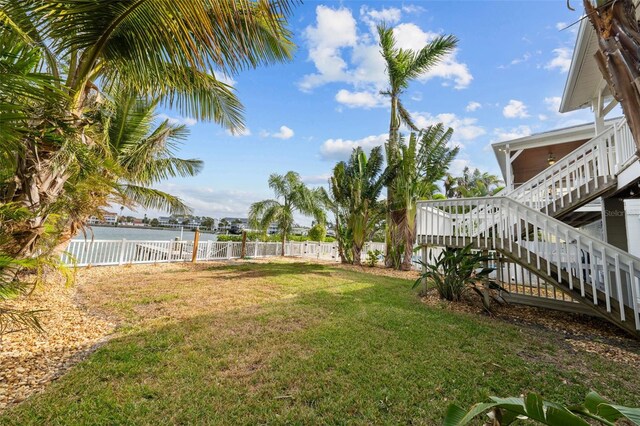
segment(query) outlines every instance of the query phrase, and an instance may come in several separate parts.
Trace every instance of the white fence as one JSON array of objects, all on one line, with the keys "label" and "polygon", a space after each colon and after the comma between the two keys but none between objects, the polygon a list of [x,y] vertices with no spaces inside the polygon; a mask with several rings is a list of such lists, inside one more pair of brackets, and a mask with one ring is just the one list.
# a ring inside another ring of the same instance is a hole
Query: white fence
[{"label": "white fence", "polygon": [[[194,250],[193,241],[140,241],[124,239],[120,240],[72,240],[62,256],[62,262],[69,265],[84,266],[114,265],[177,262],[191,261]],[[285,255],[318,259],[339,261],[337,242],[325,243],[308,241],[304,242],[285,242]],[[201,241],[197,245],[196,261],[209,261],[242,258],[242,242],[232,242]],[[247,242],[245,248],[245,257],[251,258],[282,256],[282,244],[278,242]],[[363,249],[363,261],[369,250],[379,250],[384,252],[384,243],[367,242]]]}]

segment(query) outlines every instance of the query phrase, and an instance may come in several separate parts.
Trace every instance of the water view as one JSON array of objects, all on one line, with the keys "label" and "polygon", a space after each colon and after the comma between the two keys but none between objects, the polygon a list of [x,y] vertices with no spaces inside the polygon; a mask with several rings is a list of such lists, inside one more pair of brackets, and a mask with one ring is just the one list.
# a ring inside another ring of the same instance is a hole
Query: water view
[{"label": "water view", "polygon": [[[87,231],[86,236],[81,233],[75,236],[74,240],[92,239],[97,240],[118,240],[122,239],[133,240],[159,240],[166,241],[178,238],[184,240],[193,241],[195,232],[188,230],[183,230],[170,228],[164,229],[135,228],[125,227],[116,227],[94,226]],[[217,240],[217,235],[210,233],[201,233],[200,241]]]}]

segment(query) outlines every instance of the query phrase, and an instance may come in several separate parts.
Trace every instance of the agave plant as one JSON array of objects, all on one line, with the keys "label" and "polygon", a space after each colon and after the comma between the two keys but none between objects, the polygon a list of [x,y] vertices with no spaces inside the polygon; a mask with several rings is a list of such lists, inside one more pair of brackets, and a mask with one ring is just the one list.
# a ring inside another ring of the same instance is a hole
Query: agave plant
[{"label": "agave plant", "polygon": [[490,305],[492,299],[500,303],[504,302],[498,292],[509,292],[489,277],[496,269],[485,265],[494,259],[489,255],[473,250],[471,244],[462,248],[445,248],[437,257],[430,253],[428,262],[418,261],[422,266],[424,271],[419,279],[414,284],[414,288],[424,281],[430,281],[436,288],[440,297],[450,301],[460,301],[466,292],[471,291],[480,297],[484,307],[487,311],[491,312]]}]

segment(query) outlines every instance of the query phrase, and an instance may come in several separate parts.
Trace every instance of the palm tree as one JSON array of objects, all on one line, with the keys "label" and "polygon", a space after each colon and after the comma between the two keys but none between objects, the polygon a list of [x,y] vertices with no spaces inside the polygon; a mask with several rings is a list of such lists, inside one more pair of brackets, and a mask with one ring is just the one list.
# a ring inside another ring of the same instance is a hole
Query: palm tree
[{"label": "palm tree", "polygon": [[317,222],[325,223],[325,216],[322,207],[322,194],[320,190],[310,189],[303,184],[298,173],[289,170],[285,175],[273,174],[269,177],[268,186],[274,191],[276,198],[261,201],[251,204],[249,212],[249,222],[251,226],[266,232],[272,223],[276,223],[282,238],[282,256],[284,256],[286,239],[294,225],[294,215],[296,211],[308,216],[312,216]]},{"label": "palm tree", "polygon": [[185,214],[191,211],[178,197],[150,187],[170,177],[187,177],[196,175],[202,168],[202,161],[194,159],[183,159],[175,157],[175,151],[179,144],[185,140],[189,132],[184,125],[171,124],[167,119],[158,122],[158,116],[156,112],[157,100],[151,100],[120,92],[110,102],[110,113],[105,119],[104,126],[107,130],[104,143],[96,147],[94,155],[85,158],[83,169],[68,180],[60,200],[65,202],[66,209],[62,212],[59,222],[60,244],[64,244],[76,234],[79,229],[83,229],[88,218],[93,215],[97,215],[112,202],[121,204],[120,211],[121,217],[125,207],[133,208],[139,206],[146,208],[169,210],[171,214]]},{"label": "palm tree", "polygon": [[[0,121],[10,124],[11,148],[0,153],[1,169],[9,168],[14,171],[9,182],[3,180],[0,190],[0,203],[16,202],[34,212],[33,217],[15,229],[11,254],[21,257],[32,253],[40,234],[73,172],[82,166],[83,151],[99,142],[103,135],[95,115],[105,99],[117,89],[160,100],[161,105],[177,108],[181,114],[216,123],[234,131],[243,129],[243,108],[230,87],[216,79],[214,72],[233,74],[240,70],[289,59],[293,48],[285,19],[291,13],[292,0],[141,0],[134,2],[123,0],[80,2],[70,1],[0,0],[0,46],[7,52],[11,43],[24,47],[0,67],[0,101],[6,114]],[[5,84],[9,76],[17,76],[14,80],[25,84]],[[52,90],[36,90],[44,85],[52,86]]]},{"label": "palm tree", "polygon": [[459,152],[459,147],[450,148],[449,143],[454,130],[450,128],[445,129],[444,124],[440,123],[427,128],[419,133],[411,133],[408,145],[401,142],[395,177],[390,185],[394,191],[396,202],[391,213],[392,220],[397,223],[400,231],[403,236],[401,246],[395,247],[391,257],[395,268],[410,270],[412,263],[412,258],[416,235],[416,225],[417,201],[423,199],[432,199],[439,189],[436,183],[445,176],[450,165]]},{"label": "palm tree", "polygon": [[346,162],[339,162],[334,168],[333,175],[330,181],[330,193],[328,197],[330,208],[334,213],[336,224],[336,234],[340,245],[342,261],[360,265],[362,248],[367,239],[374,233],[377,224],[384,218],[386,202],[379,200],[381,191],[393,175],[393,168],[388,167],[383,171],[384,158],[380,147],[375,147],[371,152],[368,159],[362,148],[358,147],[352,151],[350,159]]},{"label": "palm tree", "polygon": [[640,76],[640,27],[636,15],[637,6],[633,0],[595,0],[583,0],[586,13],[594,28],[597,35],[599,49],[595,55],[595,60],[615,99],[620,103],[634,139],[637,149],[637,155],[640,155],[640,89],[637,83]]},{"label": "palm tree", "polygon": [[448,174],[444,181],[444,184],[447,197],[452,198],[480,197],[493,196],[502,190],[502,180],[497,176],[486,172],[482,172],[476,168],[472,171],[469,167],[465,167],[462,176],[456,178]]},{"label": "palm tree", "polygon": [[[399,150],[400,138],[399,130],[402,123],[414,132],[418,130],[400,99],[403,92],[407,89],[410,82],[424,74],[454,49],[457,44],[457,39],[453,36],[438,36],[417,52],[411,50],[397,48],[393,30],[383,25],[379,25],[378,30],[382,55],[385,61],[388,80],[388,88],[381,93],[389,97],[391,106],[390,113],[389,137],[386,149],[387,162],[393,165],[397,160]],[[393,266],[389,255],[393,248],[403,244],[398,222],[397,224],[388,213],[387,218],[387,266]],[[393,206],[396,202],[392,187],[387,187],[387,194],[388,206]]]}]

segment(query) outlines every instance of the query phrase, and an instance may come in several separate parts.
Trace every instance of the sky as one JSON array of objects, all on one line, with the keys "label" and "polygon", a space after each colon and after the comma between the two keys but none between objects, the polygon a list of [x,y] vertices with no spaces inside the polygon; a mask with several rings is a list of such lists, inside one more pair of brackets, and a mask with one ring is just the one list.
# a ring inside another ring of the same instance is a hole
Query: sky
[{"label": "sky", "polygon": [[[347,158],[356,145],[368,150],[386,141],[389,122],[388,100],[378,94],[386,88],[384,64],[380,55],[375,27],[381,21],[394,28],[399,47],[418,49],[438,35],[454,34],[459,40],[455,51],[421,78],[412,83],[401,99],[420,128],[440,121],[454,129],[453,143],[462,149],[449,172],[459,174],[465,166],[500,174],[490,143],[517,138],[544,131],[594,121],[589,109],[560,115],[558,109],[571,60],[578,25],[568,26],[580,19],[581,2],[573,1],[576,11],[569,10],[564,1],[309,1],[297,6],[289,21],[297,49],[291,62],[241,72],[225,79],[236,91],[245,108],[246,133],[234,136],[215,124],[197,121],[174,110],[161,110],[161,117],[187,125],[191,134],[178,153],[182,158],[198,158],[204,161],[204,168],[197,177],[169,180],[156,187],[181,197],[199,215],[215,217],[246,217],[249,204],[272,196],[267,181],[270,174],[297,171],[310,186],[325,184],[336,162]],[[307,224],[312,220],[298,216],[298,223]],[[160,212],[148,211],[151,217]]]}]

